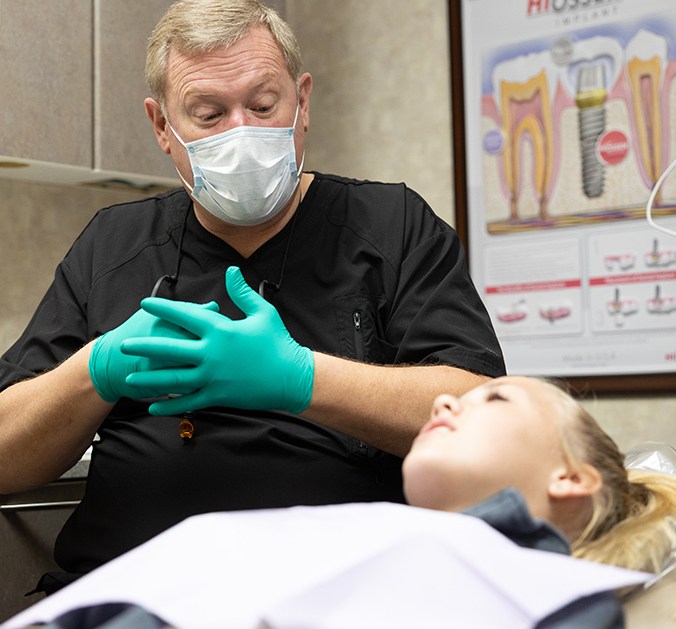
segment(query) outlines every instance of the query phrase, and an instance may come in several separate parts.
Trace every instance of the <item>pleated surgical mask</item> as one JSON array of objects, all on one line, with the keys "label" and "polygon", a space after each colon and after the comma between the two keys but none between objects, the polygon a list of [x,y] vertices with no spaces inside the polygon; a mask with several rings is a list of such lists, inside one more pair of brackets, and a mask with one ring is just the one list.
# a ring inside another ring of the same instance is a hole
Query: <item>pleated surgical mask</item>
[{"label": "pleated surgical mask", "polygon": [[231,224],[245,226],[257,225],[271,219],[287,205],[298,185],[303,166],[297,167],[294,140],[294,133],[299,111],[298,105],[292,127],[266,127],[240,126],[218,134],[190,142],[185,143],[167,121],[169,128],[188,153],[195,184],[191,187],[179,172],[179,176],[195,201],[219,219]]}]

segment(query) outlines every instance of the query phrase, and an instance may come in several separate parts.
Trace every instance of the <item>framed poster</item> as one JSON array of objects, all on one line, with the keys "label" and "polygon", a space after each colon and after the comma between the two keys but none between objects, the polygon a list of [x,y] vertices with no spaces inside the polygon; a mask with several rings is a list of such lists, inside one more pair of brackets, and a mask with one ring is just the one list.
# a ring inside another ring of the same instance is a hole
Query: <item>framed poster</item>
[{"label": "framed poster", "polygon": [[[676,238],[650,226],[645,217],[646,203],[657,180],[676,156],[676,3],[672,0],[449,0],[456,204],[456,227],[468,250],[470,272],[490,314],[504,352],[509,373],[564,378],[576,388],[599,391],[676,390]],[[665,181],[656,197],[652,216],[664,226],[676,230],[676,174]]]}]

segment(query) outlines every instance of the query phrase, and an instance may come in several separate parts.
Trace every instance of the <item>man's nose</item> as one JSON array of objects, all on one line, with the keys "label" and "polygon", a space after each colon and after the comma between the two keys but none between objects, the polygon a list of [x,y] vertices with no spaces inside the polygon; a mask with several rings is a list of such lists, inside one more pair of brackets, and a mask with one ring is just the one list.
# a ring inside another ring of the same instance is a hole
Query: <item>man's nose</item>
[{"label": "man's nose", "polygon": [[239,108],[231,110],[227,115],[226,118],[226,131],[237,127],[250,125],[250,121],[247,112],[244,108]]}]

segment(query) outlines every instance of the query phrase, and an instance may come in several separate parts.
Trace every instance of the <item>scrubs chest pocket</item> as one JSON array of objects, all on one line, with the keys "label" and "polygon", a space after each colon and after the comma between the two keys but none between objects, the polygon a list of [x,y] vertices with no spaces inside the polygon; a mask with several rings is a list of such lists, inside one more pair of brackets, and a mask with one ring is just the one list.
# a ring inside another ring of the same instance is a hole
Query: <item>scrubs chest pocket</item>
[{"label": "scrubs chest pocket", "polygon": [[397,348],[391,345],[384,340],[382,332],[384,324],[378,317],[380,299],[371,297],[361,293],[335,297],[334,304],[336,320],[336,326],[339,336],[341,354],[347,358],[378,364],[391,364],[396,356]]},{"label": "scrubs chest pocket", "polygon": [[[396,357],[397,348],[384,341],[382,332],[385,328],[384,299],[378,299],[364,293],[357,293],[334,298],[334,307],[336,319],[336,328],[339,338],[339,346],[341,355],[349,359],[376,364],[392,364]],[[345,436],[352,457],[373,466],[375,483],[381,485],[383,475],[380,470],[380,460],[383,455],[377,448],[346,435]]]}]

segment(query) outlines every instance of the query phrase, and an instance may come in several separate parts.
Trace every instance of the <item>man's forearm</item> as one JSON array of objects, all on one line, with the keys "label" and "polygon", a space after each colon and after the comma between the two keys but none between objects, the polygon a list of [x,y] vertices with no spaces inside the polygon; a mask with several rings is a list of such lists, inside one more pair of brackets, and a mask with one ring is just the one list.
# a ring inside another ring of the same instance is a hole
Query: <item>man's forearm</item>
[{"label": "man's forearm", "polygon": [[103,401],[93,387],[87,368],[90,349],[89,344],[51,371],[13,385],[0,394],[0,493],[10,493],[42,485],[53,480],[76,463],[91,443],[100,423],[113,406]]},{"label": "man's forearm", "polygon": [[[13,385],[0,394],[0,493],[10,493],[42,485],[53,480],[77,462],[92,441],[98,428],[112,406],[101,399],[92,384],[88,370],[90,343],[52,371]],[[432,402],[441,393],[461,394],[489,378],[448,366],[381,366],[364,364],[315,352],[315,371],[312,401],[304,415],[317,422],[345,433],[395,455],[404,456],[409,450],[412,440],[428,418]]]},{"label": "man's forearm", "polygon": [[302,414],[312,420],[350,435],[383,450],[402,457],[406,455],[413,439],[429,417],[432,401],[441,393],[460,395],[490,378],[445,365],[425,366],[378,366],[355,362],[314,352],[315,366],[314,387],[310,407]]}]

